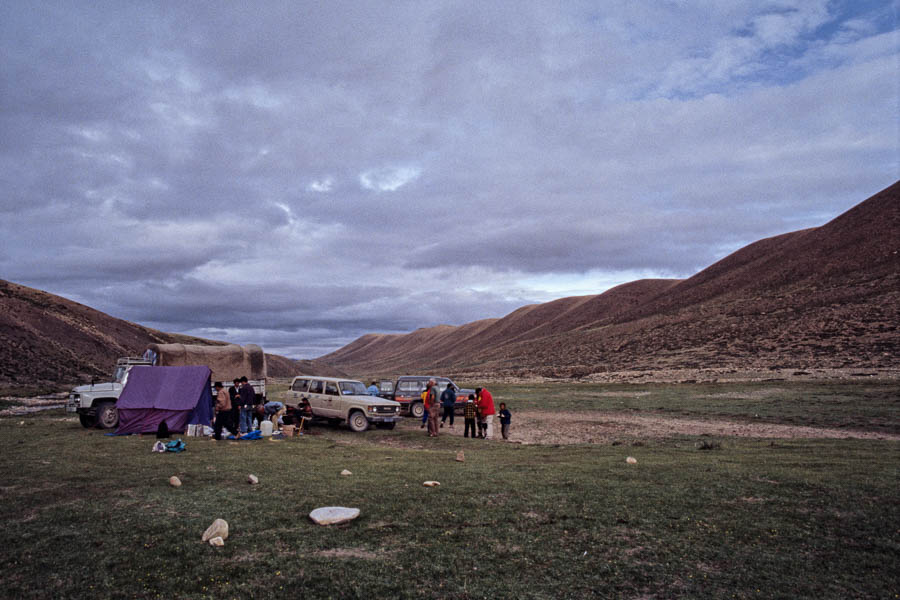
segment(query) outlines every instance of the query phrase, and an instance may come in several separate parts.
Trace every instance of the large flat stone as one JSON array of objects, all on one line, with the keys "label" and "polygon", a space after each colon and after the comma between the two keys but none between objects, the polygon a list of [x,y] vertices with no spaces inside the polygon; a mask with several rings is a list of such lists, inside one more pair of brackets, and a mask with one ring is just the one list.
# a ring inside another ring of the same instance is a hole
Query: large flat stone
[{"label": "large flat stone", "polygon": [[309,514],[311,520],[320,525],[331,525],[343,523],[351,521],[358,517],[360,513],[359,508],[335,507],[322,507],[314,510]]}]

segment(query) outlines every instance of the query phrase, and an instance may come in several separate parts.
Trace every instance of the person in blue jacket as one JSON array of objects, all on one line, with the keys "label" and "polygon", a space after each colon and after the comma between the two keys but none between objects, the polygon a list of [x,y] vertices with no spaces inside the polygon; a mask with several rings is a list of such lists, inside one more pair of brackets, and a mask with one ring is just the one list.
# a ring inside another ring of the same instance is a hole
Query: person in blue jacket
[{"label": "person in blue jacket", "polygon": [[442,410],[442,415],[440,427],[442,428],[449,415],[450,428],[454,428],[454,412],[456,400],[456,396],[455,391],[452,386],[448,385],[446,389],[441,393],[440,399]]}]

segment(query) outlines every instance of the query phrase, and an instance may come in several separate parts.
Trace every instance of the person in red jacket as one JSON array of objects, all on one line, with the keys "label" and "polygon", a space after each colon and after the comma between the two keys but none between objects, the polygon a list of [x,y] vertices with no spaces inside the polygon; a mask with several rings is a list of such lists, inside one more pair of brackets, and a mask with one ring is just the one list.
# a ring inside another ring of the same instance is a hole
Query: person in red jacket
[{"label": "person in red jacket", "polygon": [[475,388],[477,400],[476,402],[486,423],[486,439],[492,439],[493,433],[493,422],[495,411],[494,401],[490,392],[485,388]]}]

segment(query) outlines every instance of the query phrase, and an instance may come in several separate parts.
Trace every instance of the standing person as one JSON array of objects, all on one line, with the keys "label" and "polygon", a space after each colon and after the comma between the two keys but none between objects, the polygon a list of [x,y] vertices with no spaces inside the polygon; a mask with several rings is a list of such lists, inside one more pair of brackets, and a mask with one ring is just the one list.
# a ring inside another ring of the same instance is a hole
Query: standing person
[{"label": "standing person", "polygon": [[239,391],[240,385],[240,379],[236,377],[233,381],[233,385],[229,387],[228,392],[231,403],[231,422],[233,430],[239,430],[240,416]]},{"label": "standing person", "polygon": [[426,388],[420,395],[422,401],[423,407],[423,411],[422,422],[419,428],[425,428],[428,422],[429,414],[429,388],[427,385]]},{"label": "standing person", "polygon": [[501,433],[504,440],[508,439],[511,420],[511,413],[507,408],[505,403],[501,402],[499,406],[500,408],[498,415],[501,426]]},{"label": "standing person", "polygon": [[367,389],[367,393],[371,396],[378,396],[379,392],[378,386],[376,381],[372,381],[370,385]]},{"label": "standing person", "polygon": [[485,439],[492,439],[493,435],[493,421],[495,412],[495,408],[492,396],[486,388],[476,388],[476,396],[478,400],[478,404],[481,409],[485,424]]},{"label": "standing person", "polygon": [[246,376],[242,376],[240,380],[239,396],[241,409],[240,418],[240,430],[242,434],[252,430],[252,422],[254,406],[256,395]]},{"label": "standing person", "polygon": [[465,405],[464,414],[464,437],[468,438],[470,429],[471,429],[471,438],[476,438],[476,423],[475,419],[476,411],[474,394],[469,394],[468,398]]},{"label": "standing person", "polygon": [[478,434],[477,437],[482,440],[485,436],[485,425],[484,416],[477,396],[474,402],[475,404],[476,421]]},{"label": "standing person", "polygon": [[221,382],[217,382],[213,385],[217,392],[215,407],[214,439],[221,440],[221,435],[223,427],[227,429],[231,435],[235,436],[235,429],[232,419],[232,408],[230,395]]},{"label": "standing person", "polygon": [[428,403],[429,411],[428,426],[429,436],[433,437],[437,437],[438,435],[440,412],[440,399],[438,395],[438,387],[433,379],[429,381],[428,388]]},{"label": "standing person", "polygon": [[451,430],[454,426],[454,417],[456,398],[456,393],[452,386],[448,384],[446,389],[442,393],[440,397],[440,401],[442,409],[442,414],[440,426],[442,428],[449,415],[450,426]]}]

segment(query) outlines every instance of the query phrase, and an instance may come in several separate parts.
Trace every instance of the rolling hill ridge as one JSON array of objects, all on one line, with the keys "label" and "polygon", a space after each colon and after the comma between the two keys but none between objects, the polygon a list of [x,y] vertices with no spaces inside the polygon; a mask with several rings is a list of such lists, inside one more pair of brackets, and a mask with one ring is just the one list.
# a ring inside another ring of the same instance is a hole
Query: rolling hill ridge
[{"label": "rolling hill ridge", "polygon": [[[0,280],[0,382],[11,386],[56,385],[90,382],[94,378],[101,380],[110,377],[117,357],[139,355],[149,343],[176,343],[220,345],[225,342],[163,332],[116,318],[76,302],[32,288]],[[298,361],[277,355],[267,354],[267,368],[271,377],[287,377],[301,373],[342,374],[338,370],[310,361]]]},{"label": "rolling hill ridge", "polygon": [[566,298],[521,308],[500,319],[488,319],[456,327],[444,325],[397,335],[368,334],[318,360],[355,373],[443,372],[463,376],[515,376],[580,377],[612,371],[649,371],[665,369],[741,368],[759,370],[819,368],[897,369],[900,361],[900,183],[896,183],[824,225],[760,240],[740,249],[686,280],[640,280],[624,284],[597,295]]}]

